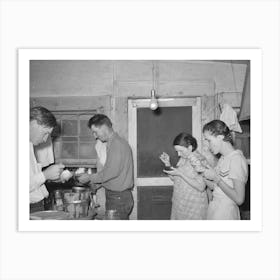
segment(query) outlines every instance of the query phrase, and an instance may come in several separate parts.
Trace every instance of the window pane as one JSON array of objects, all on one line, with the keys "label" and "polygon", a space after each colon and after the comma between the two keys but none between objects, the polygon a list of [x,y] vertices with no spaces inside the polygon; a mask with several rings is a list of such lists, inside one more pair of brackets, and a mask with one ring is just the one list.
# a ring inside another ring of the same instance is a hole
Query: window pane
[{"label": "window pane", "polygon": [[61,145],[62,145],[61,141],[53,141],[53,147],[54,151],[55,159],[61,158]]},{"label": "window pane", "polygon": [[78,124],[77,120],[62,120],[62,135],[65,136],[77,136],[78,134],[78,130],[77,126]]},{"label": "window pane", "polygon": [[79,138],[81,142],[93,142],[91,143],[95,144],[95,140],[93,136],[80,136]]},{"label": "window pane", "polygon": [[63,142],[62,145],[62,152],[61,157],[64,158],[68,158],[77,159],[78,157],[78,144],[76,143],[71,143]]},{"label": "window pane", "polygon": [[94,160],[97,156],[94,148],[95,140],[90,130],[87,125],[88,121],[96,112],[88,113],[84,114],[69,112],[65,112],[58,113],[56,112],[55,116],[60,129],[58,127],[54,132],[52,136],[54,141],[54,152],[56,158],[68,160],[68,162],[77,160],[86,161]]},{"label": "window pane", "polygon": [[92,135],[91,130],[88,128],[87,123],[88,125],[88,120],[80,120],[80,135],[86,136],[90,136]]},{"label": "window pane", "polygon": [[56,139],[57,138],[60,136],[61,132],[61,121],[60,119],[56,117],[57,122],[57,126],[55,126],[53,130],[51,136],[52,134],[52,137]]},{"label": "window pane", "polygon": [[96,152],[94,148],[94,143],[90,142],[86,143],[80,143],[80,159],[95,159],[97,157]]},{"label": "window pane", "polygon": [[74,137],[65,136],[61,137],[62,141],[65,142],[77,142],[78,141],[78,137]]}]

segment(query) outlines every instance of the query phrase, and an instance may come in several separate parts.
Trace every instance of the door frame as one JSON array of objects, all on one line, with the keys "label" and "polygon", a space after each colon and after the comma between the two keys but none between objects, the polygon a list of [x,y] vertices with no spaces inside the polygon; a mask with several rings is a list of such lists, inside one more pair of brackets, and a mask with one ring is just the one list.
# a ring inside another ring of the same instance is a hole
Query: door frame
[{"label": "door frame", "polygon": [[[137,186],[168,186],[173,185],[172,181],[167,177],[156,177],[142,178],[137,176],[137,108],[149,108],[150,99],[140,99],[128,98],[128,141],[132,149],[133,156],[134,170],[134,188],[133,192],[134,202],[134,207],[130,217],[132,219],[137,219]],[[198,145],[198,150],[201,151],[202,139],[202,127],[201,118],[202,114],[201,107],[201,97],[187,97],[183,98],[161,98],[157,99],[159,107],[177,107],[192,106],[192,135],[196,138]]]}]

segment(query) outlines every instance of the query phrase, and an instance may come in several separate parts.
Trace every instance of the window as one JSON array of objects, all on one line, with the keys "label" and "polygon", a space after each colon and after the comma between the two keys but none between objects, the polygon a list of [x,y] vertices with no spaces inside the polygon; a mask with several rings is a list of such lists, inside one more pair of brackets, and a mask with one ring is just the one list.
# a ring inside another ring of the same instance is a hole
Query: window
[{"label": "window", "polygon": [[53,132],[52,135],[54,146],[54,150],[56,162],[60,161],[69,166],[81,166],[79,165],[88,166],[94,166],[96,162],[96,152],[94,148],[95,140],[90,130],[87,125],[88,121],[96,112],[94,111],[79,111],[75,112],[71,111],[61,111],[59,112],[53,112],[57,120],[58,126]]}]

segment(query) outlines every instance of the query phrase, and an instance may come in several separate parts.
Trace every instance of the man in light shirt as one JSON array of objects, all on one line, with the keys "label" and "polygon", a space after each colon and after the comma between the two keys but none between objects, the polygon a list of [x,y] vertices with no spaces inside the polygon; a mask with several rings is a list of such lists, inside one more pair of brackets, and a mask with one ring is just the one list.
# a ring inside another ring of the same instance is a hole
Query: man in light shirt
[{"label": "man in light shirt", "polygon": [[30,197],[30,213],[44,210],[44,198],[48,197],[49,194],[44,184],[46,180],[54,180],[59,179],[61,173],[64,167],[64,164],[55,164],[48,167],[42,172],[42,165],[38,163],[34,153],[34,147],[42,143],[45,143],[56,125],[56,120],[54,116],[50,111],[43,107],[33,107],[30,111],[30,187],[29,191]]}]

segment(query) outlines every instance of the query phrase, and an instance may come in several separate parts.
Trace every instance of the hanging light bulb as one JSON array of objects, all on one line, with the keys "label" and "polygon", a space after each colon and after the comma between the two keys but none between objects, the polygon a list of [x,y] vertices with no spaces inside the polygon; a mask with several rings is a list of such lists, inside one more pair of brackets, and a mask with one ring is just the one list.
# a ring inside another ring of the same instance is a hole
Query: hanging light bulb
[{"label": "hanging light bulb", "polygon": [[155,96],[155,90],[153,89],[151,90],[151,94],[150,109],[152,110],[156,110],[158,108],[158,104],[157,100]]},{"label": "hanging light bulb", "polygon": [[153,81],[153,89],[151,90],[151,94],[150,109],[152,110],[156,110],[158,108],[158,104],[155,94],[155,85],[154,70],[154,62],[153,65],[152,71]]}]

